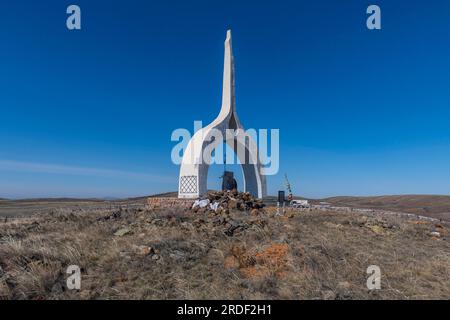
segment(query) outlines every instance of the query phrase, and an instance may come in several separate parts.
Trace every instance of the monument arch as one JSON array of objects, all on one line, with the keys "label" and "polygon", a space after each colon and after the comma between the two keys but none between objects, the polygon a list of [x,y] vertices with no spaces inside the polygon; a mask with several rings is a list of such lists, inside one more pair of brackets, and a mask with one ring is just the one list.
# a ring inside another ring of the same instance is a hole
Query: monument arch
[{"label": "monument arch", "polygon": [[[266,194],[266,177],[261,173],[262,167],[257,148],[250,147],[245,143],[245,139],[239,139],[240,137],[235,135],[230,137],[227,133],[227,129],[232,129],[238,132],[246,132],[243,127],[236,112],[235,89],[234,60],[232,52],[232,43],[231,30],[228,29],[225,44],[222,99],[222,105],[219,115],[210,124],[196,132],[189,142],[184,152],[180,169],[178,195],[179,198],[197,198],[207,192],[207,180],[209,165],[203,161],[203,152],[210,144],[215,142],[210,140],[215,130],[219,131],[225,139],[223,142],[231,146],[235,152],[239,148],[246,150],[244,154],[237,152],[243,174],[244,191],[251,193],[254,197],[263,198]],[[255,141],[249,141],[249,145],[257,146]],[[253,138],[247,137],[248,140]]]}]

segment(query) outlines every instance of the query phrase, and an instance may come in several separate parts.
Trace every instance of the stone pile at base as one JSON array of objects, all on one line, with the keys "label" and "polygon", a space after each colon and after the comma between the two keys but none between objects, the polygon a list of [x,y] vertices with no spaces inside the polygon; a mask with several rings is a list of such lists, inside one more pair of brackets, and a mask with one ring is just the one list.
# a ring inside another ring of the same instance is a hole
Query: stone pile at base
[{"label": "stone pile at base", "polygon": [[265,204],[259,199],[255,199],[249,192],[238,192],[235,190],[231,191],[214,191],[210,192],[196,200],[192,199],[181,199],[173,197],[151,197],[147,199],[147,208],[150,209],[179,208],[187,209],[197,213],[229,214],[230,210],[246,211],[254,215],[258,215],[265,212],[264,211]]},{"label": "stone pile at base", "polygon": [[200,213],[213,212],[217,214],[228,214],[232,210],[249,211],[253,215],[258,215],[264,212],[265,205],[261,200],[253,198],[251,194],[247,192],[238,192],[235,190],[231,191],[218,191],[210,192],[193,203],[192,211],[196,213]]}]

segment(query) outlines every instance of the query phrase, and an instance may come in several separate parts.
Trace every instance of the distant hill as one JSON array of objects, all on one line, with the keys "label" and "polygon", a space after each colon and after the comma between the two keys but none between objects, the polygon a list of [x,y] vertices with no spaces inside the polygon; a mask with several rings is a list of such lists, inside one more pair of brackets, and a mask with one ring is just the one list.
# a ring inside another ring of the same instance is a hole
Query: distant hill
[{"label": "distant hill", "polygon": [[174,192],[168,192],[157,194],[151,195],[148,197],[178,197],[178,192],[176,191],[172,191]]},{"label": "distant hill", "polygon": [[[309,199],[311,203],[316,204],[320,202],[326,202],[336,206],[359,208],[378,209],[416,214],[450,221],[450,196],[438,195],[393,195],[389,196],[375,196],[363,197],[345,196],[331,197],[323,199]],[[80,199],[58,198],[36,199],[24,199],[16,200],[0,199],[0,217],[5,216],[27,216],[31,214],[61,208],[81,208],[85,209],[94,208],[109,208],[112,206],[140,206],[146,203],[147,197],[138,197],[134,198],[112,200],[102,199]],[[177,197],[178,193],[175,191],[152,195],[149,197]],[[276,196],[266,196],[263,201],[268,205],[276,205],[277,200]],[[300,197],[293,197],[296,199],[305,199]]]},{"label": "distant hill", "polygon": [[391,195],[389,196],[381,196],[361,197],[343,196],[326,198],[321,200],[336,206],[343,206],[359,208],[381,209],[415,214],[448,220],[450,220],[450,196],[440,195]]},{"label": "distant hill", "polygon": [[64,198],[52,198],[30,199],[6,200],[0,200],[0,217],[26,217],[31,215],[60,210],[88,210],[103,209],[103,210],[125,206],[128,208],[145,205],[147,197],[139,197],[141,198],[113,200],[115,201],[100,199],[86,199]]}]

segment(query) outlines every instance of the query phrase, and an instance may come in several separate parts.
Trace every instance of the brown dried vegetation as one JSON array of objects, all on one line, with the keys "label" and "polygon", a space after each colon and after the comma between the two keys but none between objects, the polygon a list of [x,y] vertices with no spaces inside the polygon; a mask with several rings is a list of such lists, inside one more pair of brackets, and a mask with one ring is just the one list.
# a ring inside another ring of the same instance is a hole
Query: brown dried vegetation
[{"label": "brown dried vegetation", "polygon": [[[142,206],[128,209],[82,209],[54,210],[49,213],[0,223],[0,298],[9,299],[267,299],[450,299],[450,242],[448,238],[449,225],[389,216],[366,216],[355,213],[341,213],[317,211],[288,211],[284,217],[275,216],[273,207],[256,216],[247,211],[227,210],[219,214],[212,212],[196,212],[178,208],[149,210]],[[81,290],[66,290],[66,270],[69,265],[79,265],[82,272]],[[369,291],[366,286],[368,265],[377,265],[381,268],[382,290]]]}]

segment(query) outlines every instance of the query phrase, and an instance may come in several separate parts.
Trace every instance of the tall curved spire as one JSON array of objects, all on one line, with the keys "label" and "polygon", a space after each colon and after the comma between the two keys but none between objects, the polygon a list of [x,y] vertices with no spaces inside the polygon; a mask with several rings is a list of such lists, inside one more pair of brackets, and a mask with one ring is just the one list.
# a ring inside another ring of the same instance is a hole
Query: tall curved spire
[{"label": "tall curved spire", "polygon": [[232,51],[232,39],[231,30],[228,29],[225,42],[224,62],[223,79],[222,104],[221,109],[221,114],[227,114],[227,115],[231,112],[235,111],[235,86],[234,63],[234,59]]}]

